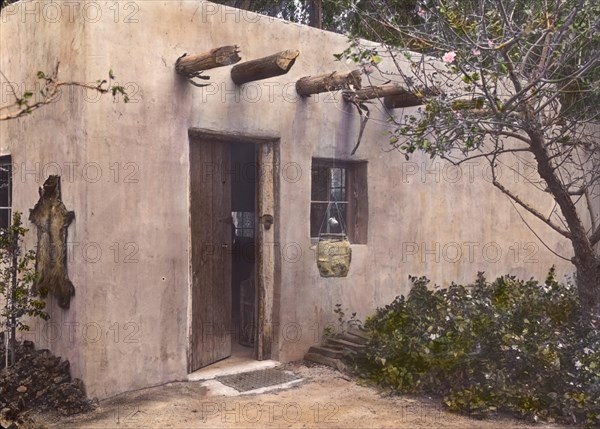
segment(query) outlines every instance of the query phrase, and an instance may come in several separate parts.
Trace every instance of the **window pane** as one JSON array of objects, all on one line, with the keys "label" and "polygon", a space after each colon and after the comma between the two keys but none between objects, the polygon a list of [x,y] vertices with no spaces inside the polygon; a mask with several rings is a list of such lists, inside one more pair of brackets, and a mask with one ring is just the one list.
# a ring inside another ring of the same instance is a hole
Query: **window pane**
[{"label": "window pane", "polygon": [[12,173],[11,170],[11,164],[0,164],[0,207],[6,208],[11,207],[11,185],[12,187],[11,178]]},{"label": "window pane", "polygon": [[327,218],[327,224],[326,233],[348,233],[344,230],[343,226],[347,227],[346,223],[347,204],[343,203],[339,203],[335,204],[331,204],[328,211]]},{"label": "window pane", "polygon": [[235,235],[238,237],[247,237],[251,238],[255,236],[255,217],[253,212],[232,212],[233,223],[235,230]]},{"label": "window pane", "polygon": [[319,165],[313,165],[311,171],[312,175],[311,198],[312,201],[328,201],[329,181],[329,168],[325,166]]},{"label": "window pane", "polygon": [[0,228],[7,228],[10,226],[11,218],[11,213],[10,209],[0,209]]},{"label": "window pane", "polygon": [[345,182],[345,168],[331,168],[331,184],[330,195],[332,201],[346,201]]},{"label": "window pane", "polygon": [[318,237],[320,233],[335,233],[333,234],[347,233],[341,226],[345,225],[347,212],[347,204],[345,203],[332,204],[324,203],[311,203],[311,237]]},{"label": "window pane", "polygon": [[326,230],[326,218],[324,222],[324,220],[328,204],[326,203],[311,203],[311,219],[310,223],[311,229],[311,237],[319,237],[319,230],[321,226],[321,223],[323,223],[323,232],[327,231]]}]

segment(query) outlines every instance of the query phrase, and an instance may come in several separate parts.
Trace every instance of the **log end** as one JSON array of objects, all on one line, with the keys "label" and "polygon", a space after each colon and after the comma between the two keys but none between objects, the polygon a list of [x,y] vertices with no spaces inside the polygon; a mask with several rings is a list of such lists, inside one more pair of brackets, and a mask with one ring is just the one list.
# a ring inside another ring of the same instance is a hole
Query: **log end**
[{"label": "log end", "polygon": [[287,73],[291,69],[300,53],[299,50],[286,50],[279,54],[276,62],[279,68],[283,69]]},{"label": "log end", "polygon": [[217,49],[215,53],[216,62],[223,66],[227,66],[230,65],[235,64],[241,60],[241,58],[239,55],[240,51],[238,45],[232,46],[225,46]]}]

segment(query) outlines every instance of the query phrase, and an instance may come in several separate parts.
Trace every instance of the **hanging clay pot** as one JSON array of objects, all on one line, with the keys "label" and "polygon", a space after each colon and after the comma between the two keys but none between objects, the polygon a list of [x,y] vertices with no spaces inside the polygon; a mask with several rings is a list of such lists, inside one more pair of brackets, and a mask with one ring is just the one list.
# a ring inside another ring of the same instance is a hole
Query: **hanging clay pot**
[{"label": "hanging clay pot", "polygon": [[346,277],[349,271],[351,260],[351,248],[350,243],[345,235],[325,234],[321,236],[317,245],[317,264],[321,277]]}]

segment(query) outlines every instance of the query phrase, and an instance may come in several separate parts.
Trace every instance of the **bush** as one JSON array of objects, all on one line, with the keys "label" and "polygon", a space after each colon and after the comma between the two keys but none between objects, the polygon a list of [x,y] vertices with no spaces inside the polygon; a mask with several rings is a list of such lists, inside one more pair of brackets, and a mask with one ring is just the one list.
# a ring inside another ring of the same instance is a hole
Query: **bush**
[{"label": "bush", "polygon": [[480,273],[474,284],[467,286],[453,284],[447,289],[429,290],[427,278],[410,278],[414,286],[407,297],[399,296],[391,304],[380,309],[364,323],[372,338],[358,369],[364,377],[399,392],[440,394],[448,409],[478,416],[499,412],[509,412],[528,418],[583,423],[596,427],[600,422],[600,333],[587,330],[579,320],[580,309],[575,286],[568,284],[558,284],[552,269],[544,283],[519,280],[511,276],[501,277],[489,284]]}]

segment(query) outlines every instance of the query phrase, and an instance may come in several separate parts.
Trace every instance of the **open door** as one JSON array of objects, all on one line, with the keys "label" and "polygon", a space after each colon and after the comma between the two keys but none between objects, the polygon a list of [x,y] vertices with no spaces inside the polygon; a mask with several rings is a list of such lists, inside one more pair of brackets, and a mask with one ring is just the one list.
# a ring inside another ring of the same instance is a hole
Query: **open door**
[{"label": "open door", "polygon": [[[277,283],[280,278],[277,247],[279,242],[276,207],[278,188],[279,158],[278,138],[262,137],[195,128],[189,130],[190,142],[190,164],[191,294],[189,368],[190,373],[232,355],[232,339],[237,345],[248,346],[253,342],[252,359],[263,360],[273,358],[274,346],[277,340],[273,327],[277,325]],[[244,267],[232,266],[232,256],[236,255],[233,238],[250,236],[254,235],[248,244],[240,240],[239,245],[248,245],[252,252],[241,256],[250,258],[252,263],[249,270],[238,272],[237,280],[240,287],[235,289],[231,269]],[[240,336],[234,336],[240,327],[252,329],[251,340],[239,342]],[[242,294],[242,284],[254,278],[254,294]],[[245,175],[254,176],[248,183],[243,182]],[[232,288],[238,293],[238,299],[233,301]],[[233,303],[239,314],[231,313]],[[234,353],[240,353],[239,347]]]},{"label": "open door", "polygon": [[232,303],[231,288],[231,250],[232,226],[230,154],[230,143],[216,141],[198,140],[190,143],[190,186],[192,305],[192,330],[190,370],[193,371],[231,356],[231,307]]}]

